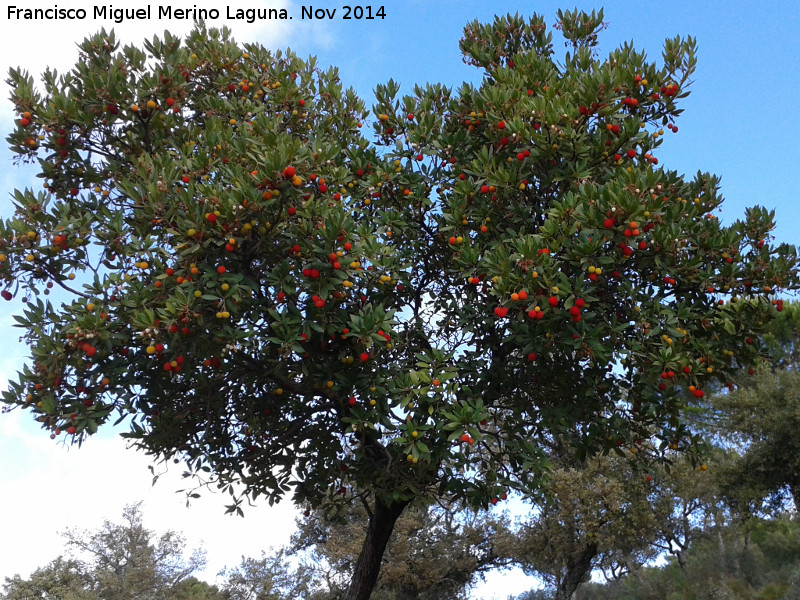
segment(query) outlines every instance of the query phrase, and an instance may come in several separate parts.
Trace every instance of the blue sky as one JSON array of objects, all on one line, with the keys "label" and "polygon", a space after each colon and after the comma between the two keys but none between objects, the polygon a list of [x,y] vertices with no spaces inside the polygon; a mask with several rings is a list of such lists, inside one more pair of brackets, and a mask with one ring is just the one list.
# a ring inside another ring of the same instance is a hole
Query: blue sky
[{"label": "blue sky", "polygon": [[[800,66],[800,13],[788,2],[655,2],[649,1],[578,2],[577,7],[589,10],[604,7],[608,29],[600,36],[600,56],[627,40],[659,58],[664,38],[682,34],[698,38],[698,66],[677,134],[668,133],[657,155],[663,166],[690,174],[702,169],[722,176],[723,223],[742,216],[745,205],[760,204],[777,210],[777,241],[800,245],[800,211],[796,197],[796,174],[800,156]],[[291,510],[252,509],[244,521],[222,516],[224,499],[209,497],[185,509],[182,496],[172,493],[182,484],[174,473],[151,490],[146,458],[127,451],[114,435],[106,432],[80,450],[55,446],[24,414],[0,415],[0,512],[6,516],[0,528],[0,538],[21,540],[0,547],[0,578],[18,571],[24,574],[60,553],[58,530],[71,525],[96,527],[104,517],[116,518],[125,502],[145,498],[145,521],[156,529],[182,529],[194,544],[204,538],[209,554],[209,578],[223,565],[235,563],[241,554],[255,554],[288,538]],[[368,103],[374,86],[393,77],[408,93],[415,83],[438,82],[457,87],[464,80],[478,82],[479,71],[462,63],[457,44],[464,24],[475,19],[491,20],[501,3],[447,0],[435,2],[416,0],[383,3],[386,18],[369,21],[331,20],[305,24],[299,20],[300,2],[228,1],[221,3],[199,0],[197,7],[220,7],[224,17],[214,24],[230,26],[239,42],[258,41],[274,49],[290,47],[300,55],[318,55],[320,66],[338,65],[343,83],[353,86]],[[76,59],[75,42],[102,26],[110,29],[115,24],[89,21],[21,23],[7,20],[7,1],[0,16],[0,71],[19,65],[39,73],[46,65],[66,67]],[[3,305],[0,314],[0,335],[5,342],[0,360],[0,387],[12,376],[26,354],[11,326],[10,313],[21,308],[16,302]],[[8,191],[33,184],[28,171],[12,167],[8,151],[0,148],[0,216],[9,216]],[[225,8],[285,7],[295,20],[248,25],[224,19]],[[116,25],[126,41],[137,42],[167,28],[176,33],[187,31],[186,23],[154,21]],[[549,1],[502,2],[503,11],[527,15],[536,10],[552,25],[557,8],[575,7]],[[529,583],[501,576],[473,596],[488,599],[522,591]],[[5,138],[13,124],[5,87],[0,92],[0,137]],[[316,8],[336,9],[339,17],[345,4],[328,0],[309,2]],[[89,4],[61,1],[59,7],[93,6]],[[52,7],[54,3],[32,2],[29,7]],[[116,1],[117,7],[142,5]],[[556,52],[563,49],[556,31]]]}]

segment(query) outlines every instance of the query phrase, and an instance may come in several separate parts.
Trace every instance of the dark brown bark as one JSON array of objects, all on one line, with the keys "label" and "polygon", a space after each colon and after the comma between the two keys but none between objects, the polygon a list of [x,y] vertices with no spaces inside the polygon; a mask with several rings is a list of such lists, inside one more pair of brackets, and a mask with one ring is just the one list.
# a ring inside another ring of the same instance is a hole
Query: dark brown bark
[{"label": "dark brown bark", "polygon": [[597,553],[597,546],[591,543],[583,549],[578,555],[568,562],[566,572],[561,580],[556,587],[555,600],[569,600],[572,596],[591,569],[593,560]]},{"label": "dark brown bark", "polygon": [[380,570],[383,555],[395,524],[409,502],[395,502],[389,505],[385,504],[380,499],[375,502],[372,514],[370,518],[366,536],[354,570],[350,586],[342,600],[368,600],[376,584]]}]

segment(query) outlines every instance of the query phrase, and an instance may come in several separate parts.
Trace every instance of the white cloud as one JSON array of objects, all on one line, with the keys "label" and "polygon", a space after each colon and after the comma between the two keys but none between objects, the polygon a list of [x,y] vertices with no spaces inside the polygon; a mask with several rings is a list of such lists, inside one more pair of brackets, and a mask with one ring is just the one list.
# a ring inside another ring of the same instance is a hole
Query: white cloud
[{"label": "white cloud", "polygon": [[143,512],[145,526],[160,533],[169,529],[181,532],[187,537],[188,547],[202,546],[207,550],[208,567],[201,577],[211,581],[222,567],[235,565],[241,555],[256,556],[269,547],[287,543],[294,528],[295,510],[288,501],[272,508],[262,504],[246,510],[244,519],[223,514],[229,496],[207,492],[186,507],[185,496],[175,491],[185,487],[185,481],[180,478],[181,465],[175,465],[153,487],[149,459],[141,453],[126,448],[123,440],[112,434],[101,435],[87,441],[82,448],[64,446],[50,439],[48,432],[33,427],[28,413],[17,411],[0,417],[0,514],[4,515],[0,548],[0,579],[18,573],[24,576],[64,552],[62,532],[68,529],[92,530],[98,528],[104,520],[119,521],[124,505],[144,499]]}]

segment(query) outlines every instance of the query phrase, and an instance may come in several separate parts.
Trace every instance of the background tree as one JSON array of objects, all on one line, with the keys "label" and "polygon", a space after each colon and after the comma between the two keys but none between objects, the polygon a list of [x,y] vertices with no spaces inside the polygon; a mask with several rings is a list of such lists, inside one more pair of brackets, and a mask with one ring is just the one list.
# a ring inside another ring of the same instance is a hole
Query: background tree
[{"label": "background tree", "polygon": [[673,558],[667,565],[646,567],[637,578],[625,578],[604,584],[591,583],[581,587],[576,595],[576,600],[659,600],[667,598],[683,598],[687,600],[697,600],[722,597],[752,600],[771,598],[783,600],[797,599],[797,584],[800,580],[800,566],[799,541],[797,524],[784,517],[767,520],[754,519],[749,536],[750,543],[746,544],[743,528],[736,521],[726,525],[721,531],[725,544],[722,553],[714,537],[698,538],[685,553],[685,565],[682,569]]},{"label": "background tree", "polygon": [[58,557],[47,565],[34,570],[28,579],[24,579],[18,575],[11,578],[7,577],[3,586],[3,592],[0,596],[3,600],[97,600],[101,598],[94,592],[94,585],[90,574],[85,571],[83,565],[75,560]]},{"label": "background tree", "polygon": [[[384,555],[381,571],[372,596],[375,600],[452,599],[463,598],[471,585],[486,571],[511,564],[516,537],[505,520],[482,513],[463,512],[450,507],[415,505],[407,509],[398,520]],[[263,555],[261,559],[243,558],[240,567],[225,572],[225,590],[235,600],[246,600],[258,598],[313,598],[319,600],[333,600],[342,597],[347,589],[353,566],[357,561],[369,523],[369,517],[362,505],[355,505],[339,520],[331,521],[319,510],[297,520],[298,529],[285,549]]]},{"label": "background tree", "polygon": [[617,574],[633,570],[656,554],[652,545],[658,536],[660,508],[652,504],[652,477],[632,468],[628,458],[605,456],[581,462],[565,456],[555,463],[550,477],[551,489],[549,498],[532,508],[531,517],[523,520],[516,533],[516,540],[509,549],[509,556],[527,572],[541,577],[556,600],[568,600],[583,582],[587,581],[593,570],[603,568]]},{"label": "background tree", "polygon": [[126,506],[123,512],[123,522],[118,524],[105,521],[101,529],[90,534],[73,529],[66,533],[68,547],[83,559],[83,570],[91,573],[97,593],[102,598],[129,598],[133,597],[174,598],[180,586],[190,575],[205,566],[205,554],[197,548],[188,557],[184,557],[185,539],[179,534],[170,530],[159,536],[144,527],[139,504]]},{"label": "background tree", "polygon": [[168,531],[159,536],[143,526],[139,504],[125,506],[122,523],[105,522],[101,528],[93,532],[86,532],[73,529],[65,532],[69,558],[59,557],[48,565],[38,569],[26,580],[18,576],[6,580],[4,600],[52,599],[67,600],[128,600],[132,598],[145,598],[153,600],[221,600],[222,596],[216,588],[194,578],[192,574],[205,566],[205,557],[202,551],[194,550],[189,556],[185,555],[185,540],[178,532]]},{"label": "background tree", "polygon": [[292,598],[306,598],[310,600],[323,600],[329,597],[327,589],[320,589],[315,585],[314,566],[296,565],[291,562],[291,548],[283,548],[262,553],[261,558],[249,557],[242,557],[240,564],[235,567],[224,569],[219,575],[224,578],[224,591],[228,600],[282,600]]},{"label": "background tree", "polygon": [[[184,459],[191,473],[234,494],[233,512],[247,496],[334,507],[358,497],[370,506],[370,525],[345,598],[368,599],[395,521],[416,497],[440,497],[484,507],[512,489],[535,496],[545,483],[545,442],[560,435],[583,455],[628,446],[651,435],[691,450],[696,444],[680,413],[715,380],[724,381],[758,357],[757,333],[773,312],[772,294],[797,285],[795,249],[769,243],[774,216],[763,208],[748,209],[744,220],[723,227],[711,213],[721,205],[717,178],[700,172],[692,181],[656,165],[662,126],[672,127],[695,66],[693,39],[667,39],[661,66],[626,45],[601,62],[594,54],[603,13],[558,12],[558,29],[572,49],[558,58],[542,17],[506,17],[467,26],[461,46],[466,61],[484,70],[482,83],[454,91],[432,84],[398,100],[395,82],[377,88],[376,144],[363,137],[360,126],[369,115],[353,92],[342,88],[335,71],[254,45],[238,46],[226,32],[197,29],[182,42],[171,35],[122,50],[105,31],[83,42],[80,61],[69,74],[44,73],[42,94],[25,72],[11,71],[12,100],[20,118],[8,141],[21,160],[37,163],[45,191],[14,191],[15,215],[0,224],[4,297],[20,290],[28,301],[19,319],[32,359],[2,398],[31,412],[53,436],[78,441],[108,421],[130,420],[130,440],[158,460]],[[57,285],[63,293],[56,304],[33,298]],[[641,453],[640,460],[661,459],[660,452]]]},{"label": "background tree", "polygon": [[768,359],[743,381],[743,385],[729,394],[721,394],[713,400],[712,431],[730,444],[740,449],[741,459],[730,467],[727,493],[744,514],[759,514],[765,502],[779,511],[785,509],[786,501],[792,499],[796,515],[800,507],[800,397],[797,392],[800,381],[800,343],[800,308],[796,303],[783,304],[783,312],[770,325],[763,338],[765,346],[769,349]]}]

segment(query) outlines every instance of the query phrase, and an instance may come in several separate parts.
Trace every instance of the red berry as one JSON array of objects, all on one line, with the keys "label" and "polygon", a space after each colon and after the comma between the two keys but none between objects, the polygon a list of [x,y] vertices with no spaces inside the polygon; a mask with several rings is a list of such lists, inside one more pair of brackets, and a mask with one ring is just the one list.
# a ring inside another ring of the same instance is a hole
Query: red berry
[{"label": "red berry", "polygon": [[289,207],[288,211],[288,215],[290,216],[294,216],[296,215],[296,211],[295,207]]},{"label": "red berry", "polygon": [[613,219],[609,218],[605,219],[603,224],[605,228],[609,229],[613,228],[615,223]]},{"label": "red berry", "polygon": [[553,296],[551,296],[548,301],[550,306],[552,307],[556,307],[558,305],[558,301],[557,297]]},{"label": "red berry", "polygon": [[363,352],[360,354],[360,358],[361,362],[366,362],[369,360],[370,356],[367,352]]}]

